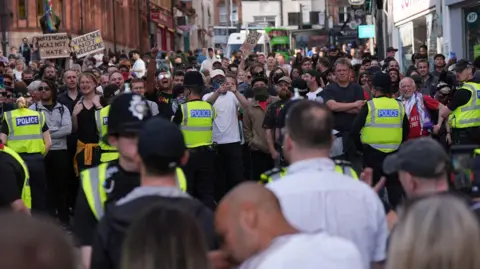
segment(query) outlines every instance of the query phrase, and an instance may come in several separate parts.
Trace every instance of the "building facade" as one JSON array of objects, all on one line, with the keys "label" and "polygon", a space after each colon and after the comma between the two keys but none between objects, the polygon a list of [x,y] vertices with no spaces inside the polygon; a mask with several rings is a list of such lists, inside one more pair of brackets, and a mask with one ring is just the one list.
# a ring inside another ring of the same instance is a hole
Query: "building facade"
[{"label": "building facade", "polygon": [[444,4],[443,8],[444,12],[443,21],[443,26],[444,40],[443,49],[447,55],[454,54],[458,59],[465,58],[473,61],[476,57],[480,56],[480,1],[466,0],[444,0]]},{"label": "building facade", "polygon": [[149,8],[150,18],[149,29],[151,38],[157,45],[161,50],[166,51],[175,50],[175,31],[174,18],[172,12],[172,1],[168,0],[150,0],[149,3],[150,4]]},{"label": "building facade", "polygon": [[[139,49],[146,52],[150,49],[148,22],[146,15],[146,1],[136,0],[53,0],[53,8],[58,17],[62,20],[59,31],[71,34],[73,36],[81,35],[96,30],[100,30],[107,49],[111,51],[127,51],[133,49]],[[33,37],[42,34],[39,22],[39,18],[45,13],[45,0],[4,0],[2,9],[7,11],[6,27],[7,31],[7,47],[17,46],[21,43],[23,38],[28,38],[31,42]]]}]

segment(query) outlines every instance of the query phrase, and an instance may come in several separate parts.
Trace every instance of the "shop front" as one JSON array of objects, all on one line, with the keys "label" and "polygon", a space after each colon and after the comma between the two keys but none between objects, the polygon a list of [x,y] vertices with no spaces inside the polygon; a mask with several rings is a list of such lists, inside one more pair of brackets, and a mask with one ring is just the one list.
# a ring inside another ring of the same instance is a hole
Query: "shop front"
[{"label": "shop front", "polygon": [[449,52],[455,53],[458,59],[465,58],[473,61],[476,57],[480,56],[480,1],[476,0],[475,1],[445,0],[445,8],[448,12],[447,21],[444,28],[444,34],[446,37]]},{"label": "shop front", "polygon": [[421,45],[427,45],[429,59],[432,59],[437,52],[437,32],[435,28],[437,16],[435,10],[436,0],[393,0],[393,11],[394,27],[392,36],[393,46],[399,49],[396,58],[399,62],[402,71],[405,72],[410,65],[412,65],[412,58],[413,54],[419,51]]},{"label": "shop front", "polygon": [[174,39],[174,26],[173,17],[170,12],[159,7],[158,8],[154,8],[150,10],[150,20],[155,23],[157,27],[156,32],[156,42],[161,50],[168,51],[173,50],[174,46],[173,47]]}]

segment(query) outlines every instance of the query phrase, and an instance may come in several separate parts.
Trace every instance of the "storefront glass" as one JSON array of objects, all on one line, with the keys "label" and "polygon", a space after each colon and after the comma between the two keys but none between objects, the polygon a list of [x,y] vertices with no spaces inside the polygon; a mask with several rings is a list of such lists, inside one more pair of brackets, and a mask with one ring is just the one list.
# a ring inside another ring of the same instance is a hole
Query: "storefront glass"
[{"label": "storefront glass", "polygon": [[465,38],[467,39],[465,40],[467,55],[468,59],[473,61],[476,57],[480,56],[480,5],[471,7],[465,8],[463,13],[466,33]]}]

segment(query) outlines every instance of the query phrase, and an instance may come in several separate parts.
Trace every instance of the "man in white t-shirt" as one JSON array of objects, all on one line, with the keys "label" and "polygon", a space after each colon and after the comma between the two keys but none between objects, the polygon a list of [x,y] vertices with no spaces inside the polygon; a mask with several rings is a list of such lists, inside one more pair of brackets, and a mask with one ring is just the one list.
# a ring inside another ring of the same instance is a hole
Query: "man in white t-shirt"
[{"label": "man in white t-shirt", "polygon": [[237,91],[237,85],[236,78],[229,76],[227,78],[222,70],[214,70],[210,73],[213,92],[204,95],[203,100],[208,102],[214,106],[216,110],[217,116],[213,124],[213,142],[217,144],[217,151],[219,157],[217,161],[218,167],[218,180],[216,188],[216,198],[219,199],[227,192],[236,185],[244,180],[243,173],[242,148],[241,144],[240,129],[238,118],[238,107],[248,107],[248,102],[242,94]]},{"label": "man in white t-shirt", "polygon": [[308,70],[302,75],[302,79],[304,79],[307,83],[308,89],[309,87],[309,91],[306,95],[309,100],[316,100],[319,93],[323,91],[323,88],[319,85],[321,85],[321,75],[318,71],[314,70]]},{"label": "man in white t-shirt", "polygon": [[[289,224],[283,214],[278,200],[273,193],[264,187],[254,182],[247,182],[238,186],[226,195],[217,208],[215,219],[215,228],[223,243],[220,251],[232,262],[232,266],[240,265],[238,269],[290,269],[294,268],[309,269],[362,269],[362,260],[359,252],[353,243],[347,240],[331,236],[321,231],[313,233],[302,233]],[[298,210],[302,210],[301,206]]]},{"label": "man in white t-shirt", "polygon": [[132,50],[134,51],[130,51],[130,57],[133,62],[134,60],[134,63],[131,72],[136,75],[134,76],[137,78],[142,78],[145,76],[146,72],[146,65],[144,61],[141,58],[140,52],[136,50]]}]

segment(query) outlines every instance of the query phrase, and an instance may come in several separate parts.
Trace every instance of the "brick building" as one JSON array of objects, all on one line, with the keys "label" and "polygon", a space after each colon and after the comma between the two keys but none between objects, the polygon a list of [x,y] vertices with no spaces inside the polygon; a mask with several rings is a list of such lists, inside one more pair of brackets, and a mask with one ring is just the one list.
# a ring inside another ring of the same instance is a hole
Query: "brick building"
[{"label": "brick building", "polygon": [[[146,15],[146,1],[138,0],[52,0],[55,13],[59,16],[62,21],[59,32],[65,32],[75,36],[90,32],[98,29],[101,30],[102,35],[107,48],[112,51],[116,48],[120,51],[122,50],[139,49],[142,51],[148,51],[150,46],[149,39],[148,19]],[[7,35],[8,47],[20,45],[22,38],[27,37],[31,41],[34,36],[41,34],[39,19],[45,12],[45,0],[5,0],[0,1],[4,6],[0,6],[0,10],[7,10]]]},{"label": "brick building", "polygon": [[236,26],[239,22],[241,25],[242,11],[242,0],[214,0],[214,26]]}]

